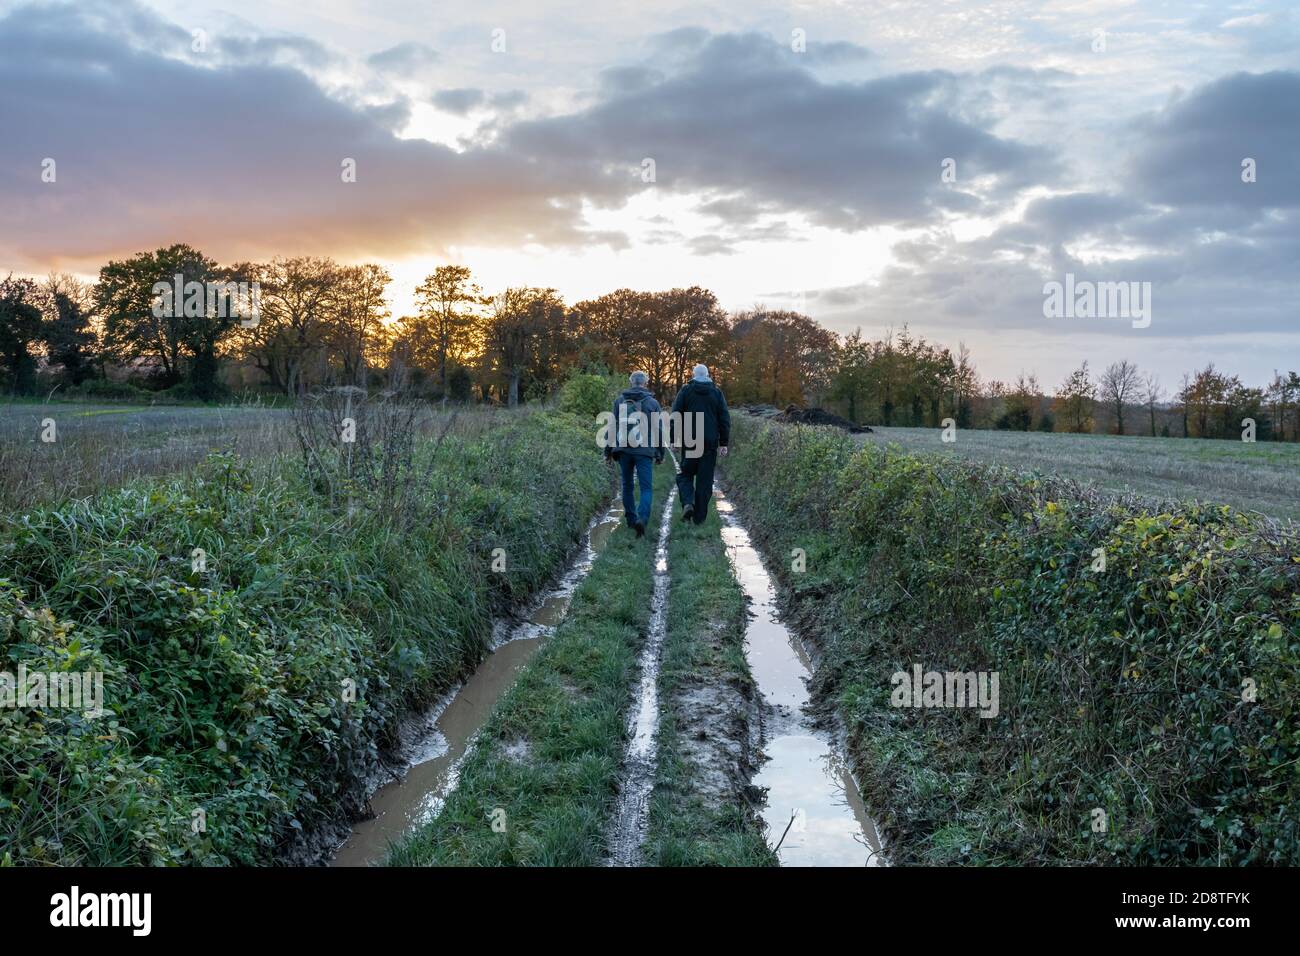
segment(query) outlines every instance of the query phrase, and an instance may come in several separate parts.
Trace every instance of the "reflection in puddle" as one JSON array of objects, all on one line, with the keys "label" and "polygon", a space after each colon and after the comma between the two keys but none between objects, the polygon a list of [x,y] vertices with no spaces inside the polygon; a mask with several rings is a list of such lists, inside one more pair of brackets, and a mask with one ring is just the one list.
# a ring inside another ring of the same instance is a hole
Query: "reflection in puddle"
[{"label": "reflection in puddle", "polygon": [[666,630],[666,609],[669,584],[667,549],[677,491],[673,487],[667,496],[662,513],[657,538],[651,614],[644,643],[640,654],[638,684],[632,695],[636,705],[629,712],[628,723],[629,741],[623,762],[623,772],[615,809],[611,818],[609,864],[613,866],[640,866],[642,858],[642,846],[648,827],[649,799],[655,783],[658,757],[656,743],[659,722],[658,679],[661,652]]},{"label": "reflection in puddle", "polygon": [[465,683],[429,713],[429,734],[412,745],[408,769],[402,778],[383,785],[369,801],[375,818],[358,822],[330,864],[336,866],[364,866],[382,862],[390,844],[412,829],[434,818],[455,785],[458,767],[474,735],[490,715],[497,701],[513,683],[519,672],[564,617],[573,594],[623,518],[622,504],[616,501],[588,529],[586,547],[560,580],[518,625],[497,627],[493,649]]},{"label": "reflection in puddle", "polygon": [[806,684],[813,668],[801,644],[778,619],[774,586],[745,529],[737,521],[732,504],[715,488],[728,554],[737,577],[750,601],[751,619],[746,630],[746,655],[754,680],[773,711],[766,728],[763,763],[752,783],[768,790],[763,815],[772,844],[780,843],[779,858],[785,866],[858,866],[883,864],[879,834],[866,810],[852,775],[828,737],[814,727],[803,709],[810,699]]}]

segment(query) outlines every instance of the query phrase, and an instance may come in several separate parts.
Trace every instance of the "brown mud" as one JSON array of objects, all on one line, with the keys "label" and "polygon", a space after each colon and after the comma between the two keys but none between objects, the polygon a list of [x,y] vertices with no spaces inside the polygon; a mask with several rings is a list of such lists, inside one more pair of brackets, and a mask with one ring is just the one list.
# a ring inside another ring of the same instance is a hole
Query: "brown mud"
[{"label": "brown mud", "polygon": [[727,637],[725,624],[716,623],[695,638],[709,649],[700,656],[705,662],[697,671],[680,681],[671,698],[678,734],[677,749],[693,769],[691,780],[693,790],[714,803],[747,807],[758,817],[764,794],[751,784],[760,758],[763,709],[754,684],[737,679],[724,665],[716,663],[724,658]]}]

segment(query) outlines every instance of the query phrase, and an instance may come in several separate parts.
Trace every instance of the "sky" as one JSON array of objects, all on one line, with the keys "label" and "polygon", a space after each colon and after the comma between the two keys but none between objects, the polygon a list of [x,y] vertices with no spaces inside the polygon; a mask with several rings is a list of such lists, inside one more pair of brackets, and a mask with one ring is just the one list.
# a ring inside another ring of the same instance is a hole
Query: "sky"
[{"label": "sky", "polygon": [[[1256,385],[1300,364],[1300,15],[1291,2],[834,2],[559,0],[457,2],[236,0],[0,2],[0,273],[73,272],[92,279],[106,259],[185,241],[223,262],[309,253],[384,264],[393,275],[393,314],[411,313],[413,287],[439,263],[466,263],[489,292],[511,285],[553,286],[571,303],[616,289],[708,286],[726,308],[796,308],[837,332],[909,330],[952,348],[965,342],[986,380],[1033,372],[1049,391],[1085,358],[1095,370],[1125,357],[1174,387],[1183,373],[1211,363]],[[1124,282],[1150,289],[1150,324],[1115,316],[1044,316],[1045,283]]]}]

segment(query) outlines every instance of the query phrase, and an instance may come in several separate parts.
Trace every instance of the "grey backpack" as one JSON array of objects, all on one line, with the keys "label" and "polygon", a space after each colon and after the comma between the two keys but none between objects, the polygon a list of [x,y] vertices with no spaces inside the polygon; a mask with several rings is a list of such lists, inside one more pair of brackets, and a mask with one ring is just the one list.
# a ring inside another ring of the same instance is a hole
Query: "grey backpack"
[{"label": "grey backpack", "polygon": [[647,437],[642,426],[647,424],[647,417],[643,409],[643,399],[624,398],[620,400],[619,409],[619,447],[632,448],[645,447]]}]

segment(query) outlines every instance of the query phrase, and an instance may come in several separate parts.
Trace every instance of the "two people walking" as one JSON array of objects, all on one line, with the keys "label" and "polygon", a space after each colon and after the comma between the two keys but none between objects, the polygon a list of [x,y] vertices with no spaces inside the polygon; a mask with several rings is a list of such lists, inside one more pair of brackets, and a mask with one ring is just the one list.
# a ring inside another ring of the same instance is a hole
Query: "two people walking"
[{"label": "two people walking", "polygon": [[[695,365],[691,381],[681,388],[673,403],[670,421],[678,423],[677,434],[682,450],[682,461],[676,479],[682,507],[682,520],[702,524],[707,516],[717,458],[726,455],[730,437],[730,416],[724,394],[712,380],[705,364]],[[669,429],[660,406],[648,389],[648,375],[638,370],[629,376],[629,387],[620,394],[614,405],[614,419],[618,426],[613,442],[606,447],[606,454],[617,459],[621,468],[623,502],[628,523],[641,538],[649,521],[652,498],[653,465],[664,461]]]}]

